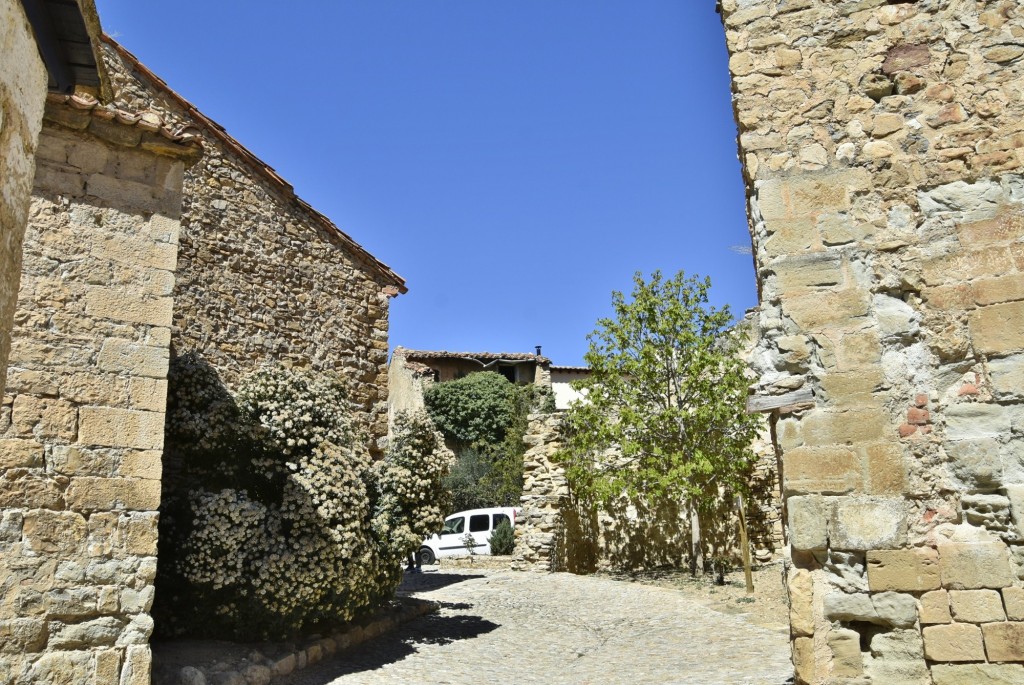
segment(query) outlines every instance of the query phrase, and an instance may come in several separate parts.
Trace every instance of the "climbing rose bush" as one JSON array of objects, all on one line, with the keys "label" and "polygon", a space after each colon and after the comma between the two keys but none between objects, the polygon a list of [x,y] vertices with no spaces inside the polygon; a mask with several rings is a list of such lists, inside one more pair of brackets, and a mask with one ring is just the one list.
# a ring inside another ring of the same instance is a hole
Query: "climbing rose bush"
[{"label": "climbing rose bush", "polygon": [[[181,358],[171,367],[168,420],[167,439],[168,464],[173,464],[161,525],[160,576],[158,580],[157,625],[167,633],[243,639],[281,639],[358,618],[394,596],[404,559],[427,533],[439,529],[444,518],[440,484],[453,458],[426,415],[399,416],[394,439],[383,460],[373,464],[363,437],[348,420],[343,386],[337,378],[276,367],[261,368],[242,381],[236,393],[228,393],[212,371],[195,358]],[[180,382],[214,387],[176,388]]]}]

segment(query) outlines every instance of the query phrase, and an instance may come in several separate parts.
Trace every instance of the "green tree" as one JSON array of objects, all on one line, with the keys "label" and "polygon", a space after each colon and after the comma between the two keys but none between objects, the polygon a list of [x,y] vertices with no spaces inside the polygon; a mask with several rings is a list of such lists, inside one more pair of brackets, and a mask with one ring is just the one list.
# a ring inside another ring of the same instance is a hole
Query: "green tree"
[{"label": "green tree", "polygon": [[592,374],[577,386],[586,391],[586,402],[575,403],[566,414],[564,447],[556,457],[564,464],[574,493],[585,501],[608,503],[620,496],[673,499],[684,503],[690,511],[693,533],[690,561],[694,574],[703,555],[699,519],[716,505],[724,492],[746,493],[747,476],[754,457],[751,447],[762,417],[745,412],[748,383],[740,354],[742,335],[733,329],[728,306],[718,309],[708,305],[709,278],[686,277],[682,271],[667,280],[656,270],[648,281],[636,272],[630,301],[620,292],[613,292],[614,317],[600,319],[594,332],[587,336],[591,346],[585,358]]},{"label": "green tree", "polygon": [[495,506],[515,506],[519,504],[523,485],[523,458],[526,448],[523,439],[528,428],[530,411],[553,411],[553,395],[533,385],[515,385],[497,372],[485,371],[471,374],[459,379],[429,386],[424,393],[425,406],[433,421],[457,454],[457,462],[445,480],[455,510]]}]

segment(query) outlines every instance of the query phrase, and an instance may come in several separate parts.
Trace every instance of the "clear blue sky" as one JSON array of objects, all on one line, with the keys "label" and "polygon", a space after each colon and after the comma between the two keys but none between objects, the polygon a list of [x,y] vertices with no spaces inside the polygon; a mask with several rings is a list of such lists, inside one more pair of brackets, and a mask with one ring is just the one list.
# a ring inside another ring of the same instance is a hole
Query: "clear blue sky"
[{"label": "clear blue sky", "polygon": [[736,316],[757,303],[751,257],[730,247],[749,246],[722,27],[712,0],[396,0],[279,1],[181,0],[172,4],[121,0],[96,0],[104,28],[171,85],[291,182],[299,194],[407,280],[409,293],[392,301],[390,344],[413,348],[470,351],[530,351],[539,343],[556,364],[580,364],[597,317],[609,315],[611,290],[629,290],[633,271],[685,272],[711,276],[714,303],[728,303]]}]

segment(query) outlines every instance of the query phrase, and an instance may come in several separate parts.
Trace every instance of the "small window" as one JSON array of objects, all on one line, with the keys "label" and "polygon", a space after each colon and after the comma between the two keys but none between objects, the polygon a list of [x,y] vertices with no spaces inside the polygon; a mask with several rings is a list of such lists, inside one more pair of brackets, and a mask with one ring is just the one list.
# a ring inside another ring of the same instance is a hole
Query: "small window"
[{"label": "small window", "polygon": [[511,522],[508,516],[501,513],[493,514],[493,528],[497,528],[498,525],[502,522],[509,522],[511,525]]},{"label": "small window", "polygon": [[497,371],[503,376],[510,382],[515,383],[517,382],[517,378],[516,367],[511,365],[499,365]]},{"label": "small window", "polygon": [[478,515],[472,515],[470,518],[470,532],[483,532],[489,530],[489,517],[485,514]]},{"label": "small window", "polygon": [[463,532],[465,523],[465,517],[457,517],[445,521],[442,534],[455,534]]}]

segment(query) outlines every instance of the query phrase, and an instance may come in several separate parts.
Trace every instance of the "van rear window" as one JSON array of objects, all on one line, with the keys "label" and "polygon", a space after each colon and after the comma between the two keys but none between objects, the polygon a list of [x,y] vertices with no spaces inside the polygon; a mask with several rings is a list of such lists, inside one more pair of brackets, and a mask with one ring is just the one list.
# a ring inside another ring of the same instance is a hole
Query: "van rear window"
[{"label": "van rear window", "polygon": [[506,514],[498,513],[493,515],[493,528],[495,528],[503,521],[511,523],[510,519]]}]

